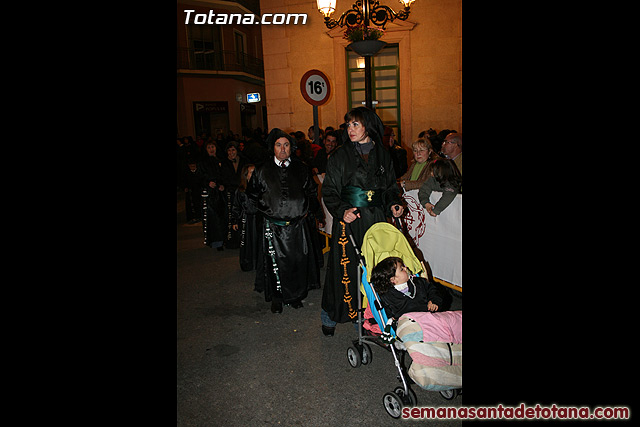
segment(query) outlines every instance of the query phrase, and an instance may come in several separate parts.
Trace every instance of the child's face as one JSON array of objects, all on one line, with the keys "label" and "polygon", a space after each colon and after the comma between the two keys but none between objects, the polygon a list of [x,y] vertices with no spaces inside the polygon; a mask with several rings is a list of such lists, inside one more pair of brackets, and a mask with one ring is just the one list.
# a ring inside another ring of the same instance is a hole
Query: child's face
[{"label": "child's face", "polygon": [[397,263],[396,266],[396,271],[395,276],[391,278],[391,281],[393,285],[405,283],[409,280],[409,276],[407,268],[403,263]]}]

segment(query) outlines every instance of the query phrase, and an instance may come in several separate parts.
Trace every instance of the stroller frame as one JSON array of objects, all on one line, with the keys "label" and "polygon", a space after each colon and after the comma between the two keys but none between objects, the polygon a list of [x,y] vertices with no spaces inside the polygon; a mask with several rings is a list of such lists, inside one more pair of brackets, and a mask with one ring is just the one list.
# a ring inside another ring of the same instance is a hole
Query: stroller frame
[{"label": "stroller frame", "polygon": [[[362,306],[363,299],[361,292],[358,288],[357,296],[357,319],[358,339],[353,340],[352,345],[347,350],[348,363],[354,368],[371,363],[372,357],[372,351],[367,343],[371,343],[390,351],[393,356],[395,365],[398,371],[398,380],[403,384],[390,392],[385,393],[383,397],[383,404],[388,414],[394,418],[400,418],[403,406],[412,407],[417,405],[417,398],[415,393],[410,387],[409,381],[413,382],[408,375],[405,363],[405,358],[408,352],[395,348],[394,342],[388,344],[381,341],[380,336],[369,336],[363,334],[363,314],[365,310]],[[366,270],[363,257],[347,224],[348,234],[357,254],[359,263],[358,272],[358,287],[362,284],[362,272]],[[371,286],[376,301],[369,301],[372,311],[377,310],[380,318],[382,319],[382,305],[376,291]],[[391,329],[392,336],[397,339],[395,331]],[[382,330],[385,325],[380,325]],[[401,353],[399,358],[397,352]]]}]

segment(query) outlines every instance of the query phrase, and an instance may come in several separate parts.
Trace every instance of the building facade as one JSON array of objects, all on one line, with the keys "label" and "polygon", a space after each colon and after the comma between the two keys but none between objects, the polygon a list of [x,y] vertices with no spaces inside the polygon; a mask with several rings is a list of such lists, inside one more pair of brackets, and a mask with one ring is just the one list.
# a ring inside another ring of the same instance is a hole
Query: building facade
[{"label": "building facade", "polygon": [[[373,58],[373,100],[377,102],[376,111],[385,123],[394,127],[404,148],[408,149],[421,131],[431,128],[437,130],[454,129],[462,133],[462,0],[416,0],[411,6],[409,20],[389,23],[382,38],[389,45]],[[300,92],[300,79],[308,70],[317,69],[329,77],[332,89],[328,102],[319,107],[319,127],[339,126],[346,112],[353,106],[362,105],[364,83],[363,70],[358,56],[347,48],[349,42],[343,38],[344,28],[326,29],[323,14],[318,12],[316,0],[260,0],[261,14],[307,14],[306,24],[260,25],[262,32],[267,106],[269,125],[287,130],[305,130],[313,123],[312,106],[305,101]],[[341,14],[352,7],[351,0],[339,0],[332,18],[338,19]],[[390,0],[380,1],[398,12],[402,7],[401,2]]]},{"label": "building facade", "polygon": [[[286,131],[306,131],[313,123],[313,107],[302,97],[299,81],[308,70],[321,70],[329,79],[332,89],[327,102],[318,107],[319,127],[340,126],[346,111],[364,102],[364,74],[362,58],[346,47],[350,43],[343,38],[344,28],[327,29],[322,14],[318,12],[316,0],[202,0],[198,1],[178,0],[178,135],[196,135],[202,130],[241,133],[243,127],[280,128]],[[389,22],[382,39],[388,45],[373,58],[373,95],[376,111],[385,124],[392,126],[404,148],[408,149],[421,131],[431,128],[437,130],[454,129],[462,133],[462,0],[416,0],[411,6],[409,20]],[[199,22],[203,22],[212,13],[256,14],[256,21],[250,25],[211,20],[211,24],[196,24],[194,17],[199,14]],[[353,5],[350,0],[340,0],[332,17],[336,19]],[[274,16],[306,14],[305,20],[278,23]],[[260,93],[261,101],[252,105],[246,102],[247,93]],[[402,7],[401,3],[391,0],[380,1],[398,12]],[[185,10],[194,10],[187,24]],[[270,21],[258,22],[259,17],[270,16]]]},{"label": "building facade", "polygon": [[[226,136],[231,133],[241,136],[244,132],[259,128],[265,129],[268,125],[266,112],[264,70],[262,50],[262,35],[259,26],[245,24],[229,17],[260,13],[258,0],[225,1],[221,0],[179,0],[177,4],[177,137],[189,136],[196,137],[205,134],[214,138],[220,133]],[[260,102],[248,102],[247,95],[258,93]]]}]

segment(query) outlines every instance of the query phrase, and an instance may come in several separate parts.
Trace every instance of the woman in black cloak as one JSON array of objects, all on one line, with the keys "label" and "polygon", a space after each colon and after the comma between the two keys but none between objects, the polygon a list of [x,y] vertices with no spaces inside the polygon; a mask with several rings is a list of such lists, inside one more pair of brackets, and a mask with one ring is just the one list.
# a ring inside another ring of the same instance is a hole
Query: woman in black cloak
[{"label": "woman in black cloak", "polygon": [[282,313],[282,304],[289,304],[295,309],[303,306],[302,301],[307,295],[308,289],[320,288],[319,268],[312,244],[310,224],[307,218],[310,213],[322,215],[321,206],[317,197],[317,185],[313,179],[308,166],[291,154],[295,150],[293,137],[281,130],[274,127],[267,139],[267,145],[271,152],[270,158],[256,168],[249,182],[246,192],[247,196],[254,201],[256,209],[263,215],[262,236],[262,264],[257,270],[256,285],[264,278],[265,301],[271,301],[271,312]]},{"label": "woman in black cloak", "polygon": [[358,247],[361,246],[364,235],[371,225],[378,222],[386,222],[388,217],[400,217],[404,211],[391,157],[383,144],[384,127],[379,117],[370,109],[363,107],[356,107],[347,113],[344,118],[347,126],[342,136],[343,143],[328,160],[322,191],[323,199],[329,213],[333,216],[332,237],[324,288],[323,288],[321,317],[323,334],[333,336],[336,323],[356,322],[357,318],[357,294],[359,287],[357,280],[358,259],[349,236],[349,227]]},{"label": "woman in black cloak", "polygon": [[[239,263],[242,271],[251,271],[256,270],[260,246],[262,243],[261,228],[261,217],[256,215],[256,211],[255,206],[245,193],[247,186],[255,168],[254,164],[247,164],[242,168],[240,183],[236,191],[232,208],[231,217],[232,228],[239,234],[240,238]],[[263,292],[263,287],[256,286],[255,290],[259,292]]]},{"label": "woman in black cloak", "polygon": [[216,155],[217,146],[213,141],[208,141],[205,146],[205,154],[200,160],[197,167],[197,172],[202,183],[203,191],[202,195],[203,205],[203,228],[205,240],[205,245],[216,248],[220,251],[223,250],[223,240],[227,231],[226,210],[226,200],[223,193],[224,189],[221,179],[221,170],[220,161]]},{"label": "woman in black cloak", "polygon": [[242,169],[248,162],[238,154],[238,145],[234,140],[227,143],[225,151],[228,154],[221,161],[221,177],[225,190],[225,197],[227,205],[227,231],[225,235],[224,246],[229,249],[235,249],[240,247],[240,233],[232,227],[232,212],[235,200],[236,192],[240,184]]}]

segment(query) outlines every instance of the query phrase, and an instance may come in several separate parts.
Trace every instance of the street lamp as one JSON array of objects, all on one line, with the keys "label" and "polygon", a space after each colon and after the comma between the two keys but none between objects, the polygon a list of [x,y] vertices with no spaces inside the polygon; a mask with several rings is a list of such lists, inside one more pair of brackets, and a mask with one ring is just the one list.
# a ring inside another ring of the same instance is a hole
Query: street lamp
[{"label": "street lamp", "polygon": [[[331,18],[331,14],[335,12],[336,4],[337,0],[317,0],[318,11],[324,15],[324,22],[327,28],[331,29],[338,26],[343,27],[370,27],[372,24],[384,30],[388,22],[392,22],[397,19],[404,20],[408,19],[410,12],[410,5],[416,0],[399,0],[404,5],[404,9],[397,13],[389,7],[385,5],[380,5],[379,0],[357,0],[353,3],[352,8],[343,13],[337,20]],[[365,105],[372,110],[371,65],[371,57],[380,51],[386,43],[376,40],[362,40],[362,41],[350,43],[349,47],[365,59]]]},{"label": "street lamp", "polygon": [[405,20],[409,17],[410,11],[410,5],[416,0],[399,0],[404,6],[404,10],[397,13],[389,7],[385,5],[380,5],[378,0],[356,0],[351,9],[343,13],[337,21],[329,17],[335,10],[337,0],[317,0],[317,6],[319,11],[323,14],[327,28],[331,29],[337,26],[356,26],[364,23],[365,27],[371,23],[384,29],[387,23],[396,19]]}]

